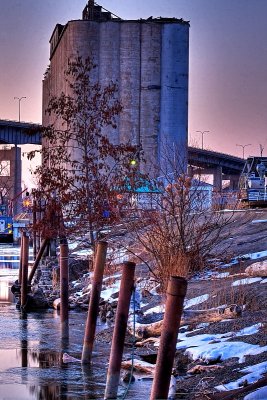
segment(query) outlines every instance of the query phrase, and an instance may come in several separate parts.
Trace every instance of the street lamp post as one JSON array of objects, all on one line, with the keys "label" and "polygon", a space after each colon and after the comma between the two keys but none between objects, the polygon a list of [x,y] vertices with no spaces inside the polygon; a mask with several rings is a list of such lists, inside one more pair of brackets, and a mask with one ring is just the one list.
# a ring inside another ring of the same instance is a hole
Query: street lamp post
[{"label": "street lamp post", "polygon": [[[16,197],[21,190],[21,184],[19,183],[21,179],[21,170],[19,167],[18,159],[19,155],[18,150],[18,141],[17,136],[16,134],[15,143],[15,163],[14,167],[15,171],[14,184],[14,198]],[[26,99],[25,95],[21,97],[14,97],[14,100],[18,100],[19,108],[19,123],[21,119],[20,104],[22,99]],[[14,207],[13,211],[15,216],[17,214],[19,210],[17,200],[15,200]]]},{"label": "street lamp post", "polygon": [[203,140],[204,134],[209,132],[211,131],[197,131],[195,132],[201,133],[202,137],[202,150],[203,148]]},{"label": "street lamp post", "polygon": [[19,123],[20,121],[20,104],[22,99],[26,99],[26,97],[24,96],[20,97],[21,98],[17,97],[14,97],[14,100],[18,100],[19,104]]},{"label": "street lamp post", "polygon": [[243,153],[242,151],[243,159],[245,158],[244,156],[245,150],[244,152],[245,147],[252,145],[250,144],[246,144],[244,145],[238,144],[235,145],[238,146],[242,147]]}]

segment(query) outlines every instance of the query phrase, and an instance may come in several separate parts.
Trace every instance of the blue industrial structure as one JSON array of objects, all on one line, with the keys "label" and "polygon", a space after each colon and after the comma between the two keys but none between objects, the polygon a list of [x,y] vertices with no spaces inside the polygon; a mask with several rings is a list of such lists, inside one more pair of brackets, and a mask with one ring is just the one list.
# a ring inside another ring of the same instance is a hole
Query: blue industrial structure
[{"label": "blue industrial structure", "polygon": [[6,120],[0,120],[0,144],[15,144],[19,145],[30,144],[41,145],[41,125],[32,123],[25,122],[21,122]]}]

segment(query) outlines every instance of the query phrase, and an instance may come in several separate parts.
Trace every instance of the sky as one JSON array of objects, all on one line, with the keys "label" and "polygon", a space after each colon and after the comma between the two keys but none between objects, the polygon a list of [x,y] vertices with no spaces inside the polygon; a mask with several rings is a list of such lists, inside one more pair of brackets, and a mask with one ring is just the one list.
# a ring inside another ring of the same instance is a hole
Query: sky
[{"label": "sky", "polygon": [[[245,157],[249,155],[260,155],[260,145],[264,146],[263,155],[267,155],[267,54],[267,0],[118,0],[102,0],[99,4],[124,19],[135,19],[152,17],[175,17],[190,21],[190,60],[189,83],[189,143],[201,147],[203,136],[204,148],[242,156],[244,148]],[[42,107],[42,83],[43,75],[49,62],[49,40],[56,23],[65,24],[68,20],[79,19],[87,0],[0,0],[0,119],[18,120],[19,103],[14,97],[27,97],[21,100],[21,120],[41,123]],[[209,131],[203,135],[196,131]]]}]

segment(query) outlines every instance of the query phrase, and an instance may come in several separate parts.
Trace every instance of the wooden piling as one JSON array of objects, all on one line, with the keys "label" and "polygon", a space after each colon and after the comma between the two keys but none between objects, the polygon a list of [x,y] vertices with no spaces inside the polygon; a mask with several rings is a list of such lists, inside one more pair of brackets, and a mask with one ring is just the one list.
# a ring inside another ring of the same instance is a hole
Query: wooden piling
[{"label": "wooden piling", "polygon": [[34,259],[36,259],[37,251],[37,238],[36,231],[37,217],[37,213],[36,209],[37,207],[37,203],[35,199],[34,198],[33,203],[32,215],[33,217],[33,255]]},{"label": "wooden piling", "polygon": [[185,278],[174,276],[172,276],[169,281],[167,289],[167,296],[164,319],[163,320],[163,325],[158,353],[154,378],[151,393],[150,400],[158,400],[167,399],[168,395],[171,376],[176,349],[177,338],[183,309],[183,304],[187,288],[187,282]]},{"label": "wooden piling", "polygon": [[28,285],[28,269],[29,249],[29,238],[24,231],[23,236],[23,241],[22,243],[23,247],[22,252],[23,256],[22,261],[22,267],[21,286],[21,308],[25,307],[27,301]]},{"label": "wooden piling", "polygon": [[124,344],[128,318],[131,295],[134,287],[134,283],[135,263],[131,262],[125,262],[123,266],[123,270],[120,288],[117,310],[113,335],[110,357],[109,366],[107,376],[106,387],[104,399],[117,399],[117,394],[120,377],[120,373]]},{"label": "wooden piling", "polygon": [[35,273],[37,269],[42,256],[43,256],[44,252],[46,248],[49,244],[49,239],[44,239],[42,242],[42,243],[37,255],[28,278],[29,283],[31,283],[32,280]]},{"label": "wooden piling", "polygon": [[102,287],[103,275],[106,258],[107,249],[108,243],[104,241],[99,241],[97,244],[97,249],[95,261],[94,266],[94,271],[88,311],[82,354],[82,364],[90,364],[91,360],[96,327],[97,317],[98,313],[100,296]]},{"label": "wooden piling", "polygon": [[22,273],[23,257],[23,239],[25,234],[26,236],[26,233],[25,232],[21,232],[20,245],[20,256],[19,269],[18,280],[18,284],[21,285],[22,277]]},{"label": "wooden piling", "polygon": [[62,332],[68,332],[69,308],[69,279],[68,256],[68,246],[67,239],[63,238],[60,242],[60,315]]}]

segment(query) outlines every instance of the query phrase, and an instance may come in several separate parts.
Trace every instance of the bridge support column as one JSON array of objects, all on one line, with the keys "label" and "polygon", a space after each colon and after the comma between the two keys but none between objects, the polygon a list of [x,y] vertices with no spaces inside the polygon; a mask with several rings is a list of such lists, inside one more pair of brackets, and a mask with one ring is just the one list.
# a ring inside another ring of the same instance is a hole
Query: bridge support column
[{"label": "bridge support column", "polygon": [[[0,188],[2,188],[3,193],[1,194],[5,197],[4,201],[15,198],[21,191],[21,149],[17,146],[0,150]],[[18,208],[21,199],[19,196],[14,202],[13,207],[13,211],[15,215],[19,211]]]},{"label": "bridge support column", "polygon": [[220,166],[218,166],[214,169],[213,174],[213,186],[217,191],[221,191],[222,189],[222,167]]},{"label": "bridge support column", "polygon": [[194,170],[193,166],[189,165],[188,166],[188,171],[187,172],[189,177],[192,178],[193,178],[194,174]]},{"label": "bridge support column", "polygon": [[240,176],[238,175],[230,175],[230,190],[238,190],[239,188],[239,180]]},{"label": "bridge support column", "polygon": [[18,196],[21,191],[21,172],[22,174],[21,167],[21,150],[16,143],[14,148],[14,155],[15,159],[11,165],[11,173],[14,177],[14,194],[13,198],[16,198],[13,205],[13,213],[14,215],[18,214],[21,210],[20,209],[21,196]]}]

